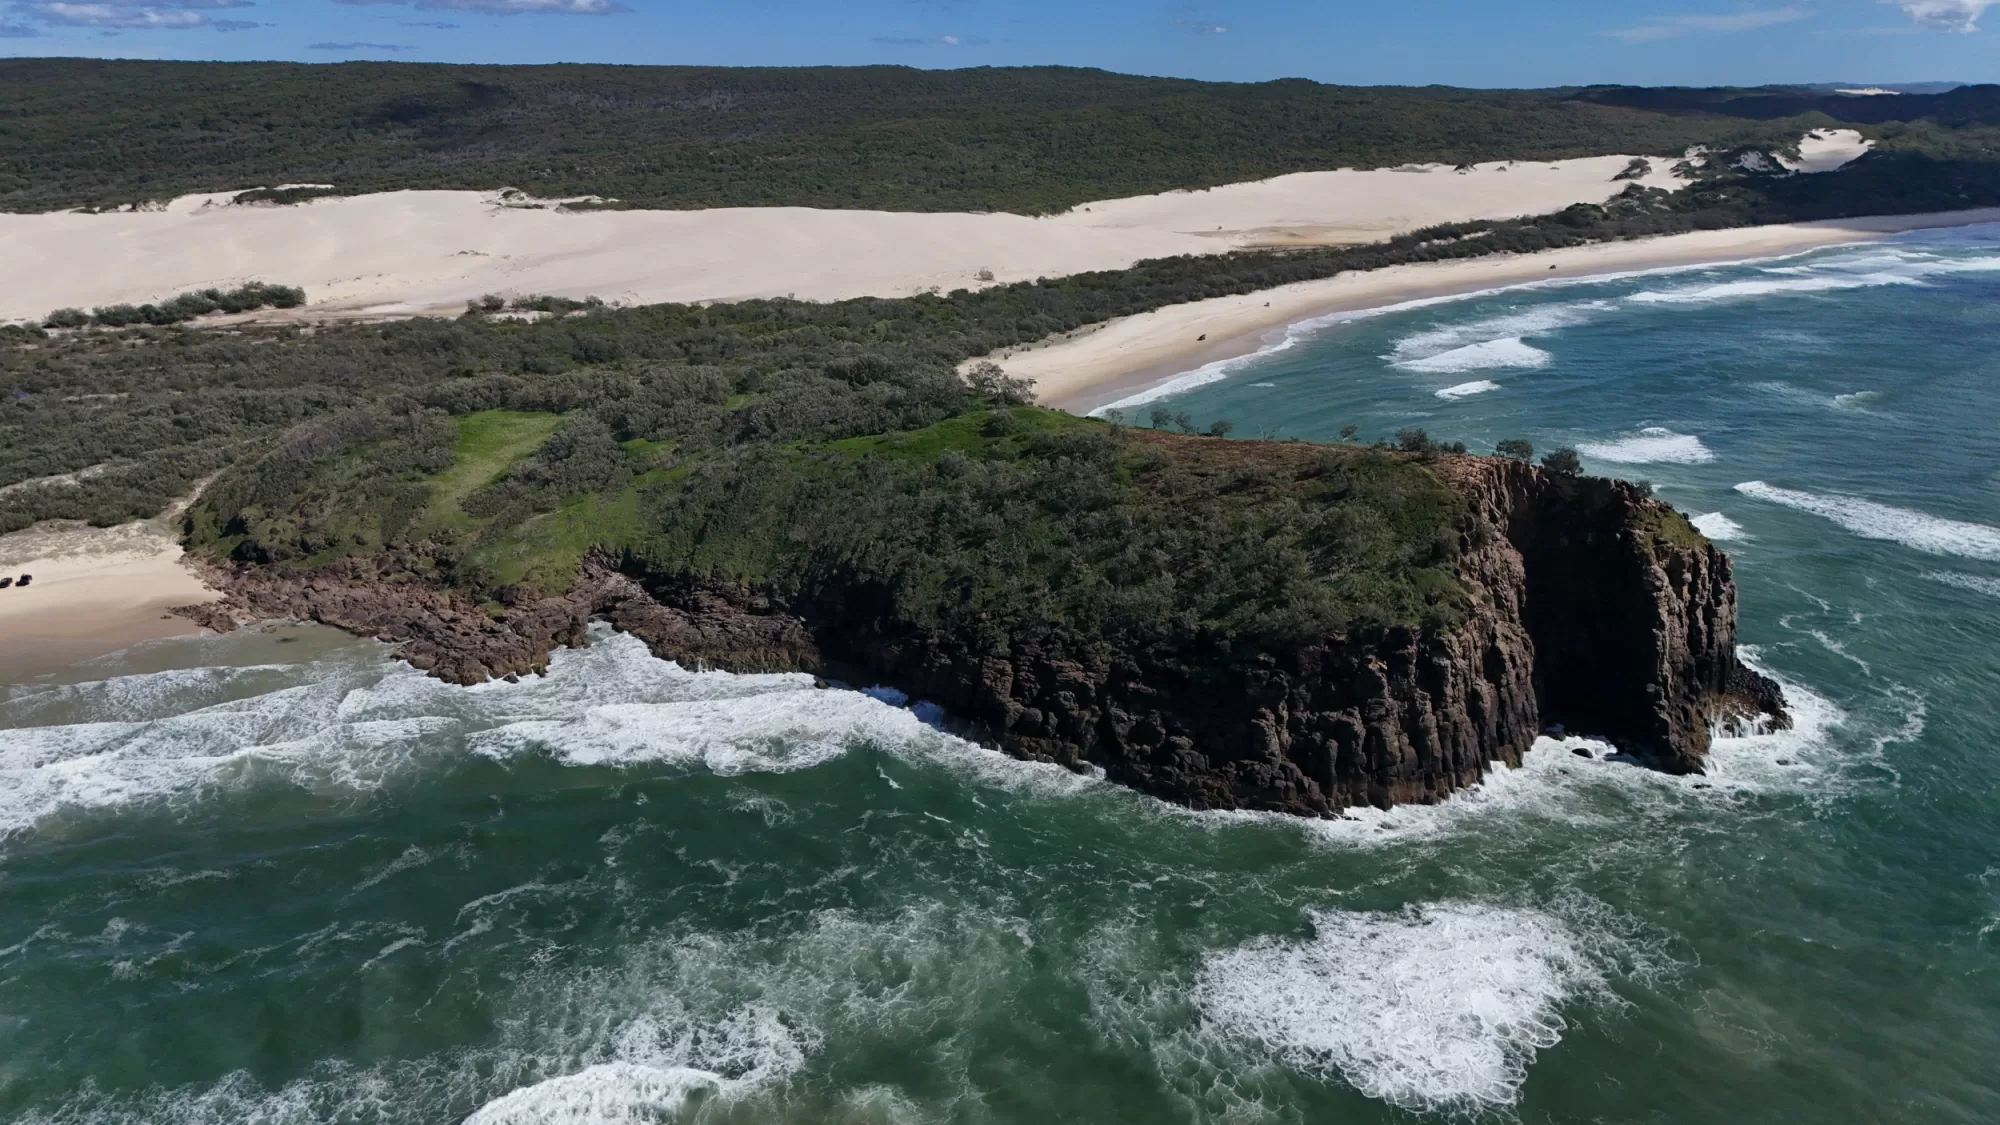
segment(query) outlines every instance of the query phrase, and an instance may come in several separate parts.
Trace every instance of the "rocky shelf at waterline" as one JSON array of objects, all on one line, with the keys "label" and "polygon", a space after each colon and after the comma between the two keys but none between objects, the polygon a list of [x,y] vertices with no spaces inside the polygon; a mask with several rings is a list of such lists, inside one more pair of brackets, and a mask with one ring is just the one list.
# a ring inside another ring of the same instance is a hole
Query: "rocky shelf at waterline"
[{"label": "rocky shelf at waterline", "polygon": [[1476,457],[1440,457],[1432,467],[1465,503],[1456,568],[1472,609],[1453,625],[1376,628],[1247,656],[1163,644],[1123,650],[1056,639],[981,652],[955,636],[905,628],[881,614],[879,590],[789,603],[759,591],[655,576],[633,560],[594,554],[575,585],[557,597],[509,586],[490,604],[402,577],[408,570],[380,557],[352,558],[305,572],[245,564],[208,567],[225,600],[181,612],[216,630],[263,619],[307,619],[396,644],[402,660],[457,685],[541,673],[556,647],[587,645],[587,622],[599,618],[643,640],[661,658],[732,671],[805,671],[880,683],[941,706],[955,730],[1017,756],[1103,770],[1114,780],[1188,807],[1273,810],[1321,817],[1351,806],[1434,802],[1478,781],[1495,761],[1515,763],[1549,726],[1601,737],[1644,764],[1674,774],[1700,772],[1714,730],[1759,719],[1768,726],[1789,724],[1778,685],[1738,662],[1736,590],[1728,556],[1693,530],[1681,514],[1619,481],[1554,476],[1523,463]]}]

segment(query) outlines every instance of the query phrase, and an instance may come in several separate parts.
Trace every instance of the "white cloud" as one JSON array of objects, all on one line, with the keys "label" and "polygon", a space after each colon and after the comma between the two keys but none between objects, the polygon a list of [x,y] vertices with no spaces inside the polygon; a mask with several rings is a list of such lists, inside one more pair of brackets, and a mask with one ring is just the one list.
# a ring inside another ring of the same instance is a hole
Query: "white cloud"
[{"label": "white cloud", "polygon": [[393,3],[406,5],[420,9],[458,11],[497,15],[540,14],[581,15],[605,15],[625,13],[633,10],[618,0],[336,0],[340,3],[358,5]]},{"label": "white cloud", "polygon": [[916,47],[973,47],[989,45],[990,40],[977,37],[965,37],[947,34],[933,37],[913,37],[881,36],[873,37],[876,43],[891,46]]},{"label": "white cloud", "polygon": [[233,30],[257,26],[252,22],[214,17],[210,11],[251,7],[251,0],[14,0],[11,10],[18,17],[36,20],[46,25],[95,28],[109,31],[124,30],[186,30],[190,29]]},{"label": "white cloud", "polygon": [[1883,0],[1888,3],[1894,3],[1922,27],[1961,33],[1970,33],[1978,30],[1978,21],[1984,12],[2000,0]]},{"label": "white cloud", "polygon": [[[1808,19],[1812,13],[1798,5],[1783,8],[1745,11],[1721,14],[1689,13],[1651,18],[1631,27],[1607,31],[1602,34],[1628,42],[1647,42],[1668,39],[1696,33],[1733,33],[1753,30]],[[1995,0],[1962,0],[1966,2],[1990,3]]]}]

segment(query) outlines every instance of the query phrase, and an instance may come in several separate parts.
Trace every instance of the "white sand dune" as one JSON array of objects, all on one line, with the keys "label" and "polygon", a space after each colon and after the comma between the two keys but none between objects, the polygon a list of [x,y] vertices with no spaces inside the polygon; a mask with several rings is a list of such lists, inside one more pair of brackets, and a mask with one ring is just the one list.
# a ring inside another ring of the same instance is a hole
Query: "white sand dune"
[{"label": "white sand dune", "polygon": [[1796,160],[1787,159],[1780,161],[1786,168],[1794,172],[1812,174],[1838,170],[1864,155],[1873,148],[1874,142],[1865,138],[1856,130],[1841,129],[1837,130],[1815,130],[1804,135],[1799,145],[1800,155]]},{"label": "white sand dune", "polygon": [[[232,205],[231,193],[185,197],[160,210],[112,213],[0,214],[0,321],[37,318],[56,308],[158,300],[189,289],[259,280],[303,286],[312,300],[304,316],[389,316],[456,311],[481,294],[593,296],[627,304],[782,296],[827,300],[979,286],[982,270],[1002,282],[1120,267],[1144,258],[1254,246],[1353,243],[1445,222],[1552,212],[1576,202],[1603,202],[1626,186],[1613,178],[1632,158],[1611,156],[1546,164],[1486,164],[1462,173],[1447,167],[1301,173],[1263,181],[1087,204],[1060,216],[895,213],[781,208],[603,212],[512,206],[493,192],[411,191],[322,200],[289,207]],[[1644,182],[1671,187],[1678,182],[1660,170]]]}]

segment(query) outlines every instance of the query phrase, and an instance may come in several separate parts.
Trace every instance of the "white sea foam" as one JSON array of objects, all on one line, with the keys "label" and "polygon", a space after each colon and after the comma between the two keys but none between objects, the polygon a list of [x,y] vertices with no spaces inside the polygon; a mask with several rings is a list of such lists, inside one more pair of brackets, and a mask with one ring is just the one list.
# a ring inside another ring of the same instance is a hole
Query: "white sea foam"
[{"label": "white sea foam", "polygon": [[1710,512],[1693,517],[1691,521],[1696,530],[1709,539],[1717,541],[1731,541],[1749,538],[1741,525],[1722,512]]},{"label": "white sea foam", "polygon": [[1949,585],[1994,597],[2000,597],[2000,578],[1996,578],[1946,571],[1935,571],[1924,574],[1926,578]]},{"label": "white sea foam", "polygon": [[676,765],[729,774],[806,770],[865,744],[959,770],[986,784],[1059,795],[1101,784],[1051,764],[1022,762],[943,733],[937,708],[919,701],[907,708],[855,691],[814,689],[811,677],[693,672],[653,657],[641,642],[599,626],[588,649],[557,652],[546,676],[460,688],[429,678],[406,665],[346,658],[280,669],[288,685],[243,699],[213,702],[217,680],[178,671],[138,677],[94,701],[144,698],[153,718],[136,722],[93,722],[0,729],[0,840],[65,816],[127,806],[171,806],[265,784],[301,788],[336,799],[378,788],[405,773],[470,750],[495,759],[539,752],[567,765],[628,767]]},{"label": "white sea foam", "polygon": [[[1472,358],[1508,359],[1513,362],[1488,362],[1486,366],[1539,366],[1548,361],[1547,353],[1523,344],[1523,337],[1548,335],[1569,327],[1585,324],[1614,307],[1613,301],[1595,300],[1546,305],[1460,323],[1439,325],[1399,338],[1387,359],[1398,367],[1435,360],[1476,348],[1489,348],[1489,352],[1473,353]],[[1455,367],[1441,370],[1463,370],[1472,368]]]},{"label": "white sea foam", "polygon": [[668,762],[699,764],[716,773],[783,772],[810,768],[842,755],[859,739],[895,743],[934,735],[912,712],[856,692],[806,689],[729,699],[595,706],[572,718],[523,721],[471,736],[470,745],[475,752],[501,757],[540,747],[570,765],[625,765]]},{"label": "white sea foam", "polygon": [[594,1065],[574,1074],[557,1077],[512,1092],[488,1103],[464,1120],[466,1125],[652,1125],[680,1111],[696,1091],[722,1091],[728,1082],[716,1073],[689,1067],[659,1067],[620,1062]]},{"label": "white sea foam", "polygon": [[1648,427],[1635,433],[1624,435],[1611,441],[1579,444],[1580,453],[1598,460],[1622,464],[1669,463],[1697,464],[1713,461],[1714,455],[1697,436],[1680,434],[1662,427]]},{"label": "white sea foam", "polygon": [[1472,396],[1500,389],[1500,384],[1486,380],[1480,380],[1460,384],[1434,391],[1435,398],[1450,400]]},{"label": "white sea foam", "polygon": [[1324,320],[1302,322],[1289,326],[1280,339],[1248,354],[1217,360],[1132,393],[1090,411],[1091,416],[1100,417],[1113,410],[1122,411],[1224,380],[1237,371],[1273,355],[1289,350],[1326,324]]},{"label": "white sea foam", "polygon": [[[1746,261],[1740,266],[1804,259],[1804,265],[1764,267],[1767,278],[1698,284],[1679,288],[1641,291],[1625,297],[1574,301],[1425,329],[1399,340],[1385,359],[1397,366],[1420,363],[1463,349],[1547,334],[1591,322],[1630,303],[1677,305],[1902,284],[1921,285],[1929,275],[2000,270],[2000,256],[1949,259],[1914,251],[1892,251],[1867,258],[1816,257],[1830,252],[1824,249]],[[1139,390],[1091,411],[1093,416],[1138,406],[1216,382],[1338,325],[1427,308],[1460,304],[1503,295],[1713,271],[1713,264],[1693,264],[1533,282],[1329,314],[1291,323],[1275,338],[1251,354],[1216,361]],[[1529,366],[1518,362],[1488,364],[1494,367]]]},{"label": "white sea foam", "polygon": [[361,1066],[328,1059],[281,1086],[267,1087],[243,1071],[209,1084],[122,1092],[87,1085],[55,1106],[27,1111],[19,1125],[241,1125],[316,1125],[331,1121],[402,1123],[462,1121],[470,1125],[621,1125],[716,1117],[750,1120],[909,1120],[864,1112],[843,1116],[842,1106],[909,1112],[905,1101],[880,1090],[802,1090],[792,1081],[833,1038],[884,1037],[899,1050],[926,1051],[935,1067],[976,1065],[959,1043],[936,1028],[1010,1018],[1012,997],[991,979],[1021,961],[1032,940],[1025,919],[979,908],[939,903],[874,917],[843,910],[825,910],[784,929],[636,935],[607,958],[584,958],[579,966],[527,956],[482,1003],[495,1022],[477,1045]]},{"label": "white sea foam", "polygon": [[708,1028],[682,1018],[662,1019],[658,1013],[648,1013],[623,1026],[614,1039],[615,1059],[522,1087],[486,1103],[465,1120],[465,1125],[651,1125],[680,1110],[699,1092],[728,1098],[799,1070],[816,1043],[794,1031],[769,1007],[757,1006],[743,1009]]},{"label": "white sea foam", "polygon": [[1829,519],[1857,536],[1868,539],[1891,541],[1928,553],[2000,561],[2000,528],[1971,522],[1951,520],[1845,495],[1815,493],[1774,487],[1760,480],[1737,484],[1736,490],[1745,495],[1775,503]]},{"label": "white sea foam", "polygon": [[1478,1112],[1504,1108],[1515,1101],[1537,1052],[1555,1046],[1568,1026],[1563,1010],[1582,995],[1604,991],[1605,973],[1569,926],[1545,912],[1468,903],[1435,903],[1391,913],[1314,911],[1314,936],[1302,942],[1259,940],[1207,958],[1192,993],[1213,1031],[1262,1050],[1294,1069],[1340,1076],[1367,1096],[1413,1111]]},{"label": "white sea foam", "polygon": [[1550,352],[1525,344],[1518,336],[1471,344],[1426,357],[1395,360],[1393,365],[1401,370],[1430,374],[1449,374],[1492,369],[1533,369],[1546,366],[1552,359]]},{"label": "white sea foam", "polygon": [[1273,813],[1230,811],[1193,812],[1162,806],[1159,813],[1222,829],[1241,823],[1261,823],[1306,832],[1331,847],[1381,849],[1473,831],[1496,841],[1506,832],[1549,823],[1583,827],[1629,823],[1634,805],[1679,809],[1691,803],[1729,808],[1746,796],[1771,793],[1816,794],[1834,792],[1850,760],[1837,749],[1831,734],[1848,723],[1848,714],[1826,697],[1762,664],[1755,649],[1746,646],[1738,652],[1745,663],[1776,680],[1783,690],[1793,725],[1784,731],[1715,732],[1703,775],[1673,776],[1636,765],[1602,741],[1582,736],[1538,737],[1518,768],[1494,761],[1481,782],[1433,805],[1347,808],[1336,818],[1314,820]]},{"label": "white sea foam", "polygon": [[1796,277],[1749,279],[1669,290],[1641,291],[1627,299],[1639,304],[1704,304],[1776,296],[1839,291],[1893,285],[1921,285],[1921,278],[1903,274],[1879,273],[1870,275],[1840,276],[1815,275]]},{"label": "white sea foam", "polygon": [[1920,251],[1874,248],[1867,252],[1850,252],[1837,256],[1813,258],[1800,264],[1762,269],[1763,277],[1635,293],[1628,299],[1638,304],[1697,304],[1892,286],[1924,286],[1929,278],[1964,273],[1989,272],[2000,268],[2000,257],[1947,257]]}]

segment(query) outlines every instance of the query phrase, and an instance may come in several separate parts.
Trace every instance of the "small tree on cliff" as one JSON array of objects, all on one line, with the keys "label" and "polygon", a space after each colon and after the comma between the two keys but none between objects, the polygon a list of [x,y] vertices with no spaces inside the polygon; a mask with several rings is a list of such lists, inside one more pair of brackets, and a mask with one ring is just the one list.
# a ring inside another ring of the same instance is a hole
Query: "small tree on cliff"
[{"label": "small tree on cliff", "polygon": [[1503,439],[1496,444],[1496,453],[1502,457],[1522,461],[1533,461],[1533,447],[1530,441],[1522,439]]},{"label": "small tree on cliff", "polygon": [[1007,406],[1031,405],[1035,399],[1032,381],[1011,376],[1000,366],[989,361],[980,361],[967,372],[965,378],[974,391],[985,396],[994,403]]},{"label": "small tree on cliff", "polygon": [[1212,423],[1207,432],[1210,436],[1219,437],[1225,437],[1235,429],[1234,423],[1226,419],[1219,419]]},{"label": "small tree on cliff", "polygon": [[1574,448],[1565,446],[1553,451],[1542,458],[1542,467],[1553,475],[1561,477],[1574,477],[1580,475],[1582,470],[1580,455]]}]

